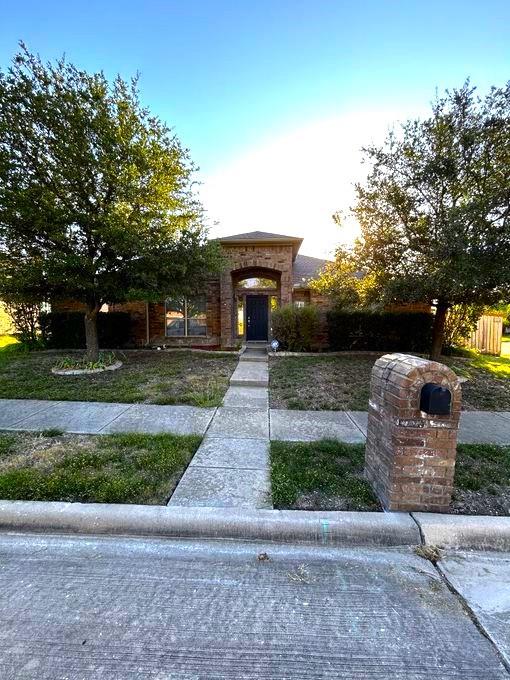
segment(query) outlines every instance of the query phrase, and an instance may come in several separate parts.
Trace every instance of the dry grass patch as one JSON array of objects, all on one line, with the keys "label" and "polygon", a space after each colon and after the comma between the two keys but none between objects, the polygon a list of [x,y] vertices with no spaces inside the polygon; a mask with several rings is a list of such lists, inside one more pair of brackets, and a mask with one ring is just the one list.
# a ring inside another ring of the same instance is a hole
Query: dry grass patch
[{"label": "dry grass patch", "polygon": [[[117,353],[124,365],[119,369],[90,375],[62,376],[51,374],[51,369],[65,354],[43,351],[10,351],[8,347],[0,353],[0,398],[16,398],[166,404],[188,404],[203,407],[220,405],[229,383],[230,377],[239,358],[235,355],[229,356],[212,353],[140,351]],[[81,353],[75,352],[77,358]]]},{"label": "dry grass patch", "polygon": [[271,358],[270,363],[270,392],[271,408],[283,408],[303,410],[367,410],[368,405],[370,378],[372,368],[379,355],[369,354],[363,355],[307,357],[291,357]]}]

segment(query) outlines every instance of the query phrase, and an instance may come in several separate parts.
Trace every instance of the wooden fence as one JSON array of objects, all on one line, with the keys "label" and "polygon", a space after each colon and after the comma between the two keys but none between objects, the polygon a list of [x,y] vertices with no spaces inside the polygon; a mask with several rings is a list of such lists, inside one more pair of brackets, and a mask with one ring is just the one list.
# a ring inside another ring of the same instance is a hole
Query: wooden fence
[{"label": "wooden fence", "polygon": [[503,325],[503,316],[491,315],[486,314],[481,317],[478,322],[477,328],[470,336],[465,346],[479,350],[481,353],[495,355],[499,356],[501,352]]}]

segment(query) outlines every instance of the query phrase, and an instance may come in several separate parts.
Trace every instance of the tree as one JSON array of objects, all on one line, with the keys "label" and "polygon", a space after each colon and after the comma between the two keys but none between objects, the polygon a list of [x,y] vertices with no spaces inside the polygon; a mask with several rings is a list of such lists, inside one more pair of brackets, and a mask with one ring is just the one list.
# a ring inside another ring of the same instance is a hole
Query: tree
[{"label": "tree", "polygon": [[450,306],[448,311],[445,323],[443,348],[450,348],[464,345],[469,338],[471,333],[476,330],[478,322],[485,310],[484,306],[480,305],[459,304]]},{"label": "tree", "polygon": [[362,150],[371,167],[366,181],[356,186],[357,201],[353,209],[361,228],[361,235],[351,251],[359,269],[370,275],[384,302],[430,302],[436,309],[430,358],[436,359],[441,355],[447,311],[452,305],[463,304],[487,305],[509,297],[510,281],[510,82],[506,87],[494,88],[482,99],[475,95],[475,90],[467,82],[460,90],[447,91],[433,103],[431,116],[425,120],[411,120],[402,125],[399,133],[391,132],[382,147],[372,146]]},{"label": "tree", "polygon": [[155,300],[168,292],[186,294],[198,289],[206,276],[220,265],[217,245],[207,242],[202,209],[194,194],[192,177],[195,169],[187,152],[166,124],[140,105],[137,78],[128,83],[119,77],[111,84],[102,73],[88,74],[62,59],[45,65],[22,45],[9,70],[0,73],[0,297],[22,301],[72,299],[84,303],[87,358],[94,362],[98,357],[97,315],[103,303],[121,303],[130,299]]},{"label": "tree", "polygon": [[337,308],[355,308],[371,306],[377,303],[378,297],[377,283],[374,276],[361,268],[355,253],[346,246],[340,246],[336,249],[334,261],[327,262],[316,278],[310,282],[311,289],[320,294],[331,296]]}]

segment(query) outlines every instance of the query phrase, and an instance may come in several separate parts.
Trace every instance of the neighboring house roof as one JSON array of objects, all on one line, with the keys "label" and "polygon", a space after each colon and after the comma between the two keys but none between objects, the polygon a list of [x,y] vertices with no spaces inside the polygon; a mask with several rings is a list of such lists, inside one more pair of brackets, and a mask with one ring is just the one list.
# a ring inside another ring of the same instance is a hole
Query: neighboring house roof
[{"label": "neighboring house roof", "polygon": [[309,281],[317,277],[317,276],[329,260],[326,260],[304,255],[297,255],[294,261],[293,268],[293,285],[297,287],[307,287]]},{"label": "neighboring house roof", "polygon": [[220,238],[217,240],[221,243],[229,245],[253,243],[251,244],[262,244],[270,242],[273,246],[277,243],[288,244],[292,244],[293,248],[293,256],[295,259],[303,240],[302,238],[259,231],[253,231]]}]

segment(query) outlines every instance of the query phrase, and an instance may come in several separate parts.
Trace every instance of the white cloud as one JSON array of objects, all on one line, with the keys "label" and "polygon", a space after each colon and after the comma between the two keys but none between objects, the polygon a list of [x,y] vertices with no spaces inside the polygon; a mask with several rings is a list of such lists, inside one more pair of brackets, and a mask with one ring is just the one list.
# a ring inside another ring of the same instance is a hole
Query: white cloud
[{"label": "white cloud", "polygon": [[382,141],[390,126],[397,121],[416,116],[422,112],[401,110],[397,111],[359,111],[334,118],[316,121],[300,129],[294,130],[252,149],[209,176],[202,178],[201,196],[211,222],[216,221],[220,223],[211,229],[211,236],[221,236],[255,230],[260,230],[304,237],[301,253],[322,257],[331,255],[336,244],[352,240],[358,228],[351,218],[347,220],[344,228],[339,229],[332,220],[332,214],[339,210],[347,212],[354,195],[353,184],[367,173],[361,162],[360,146]]}]

